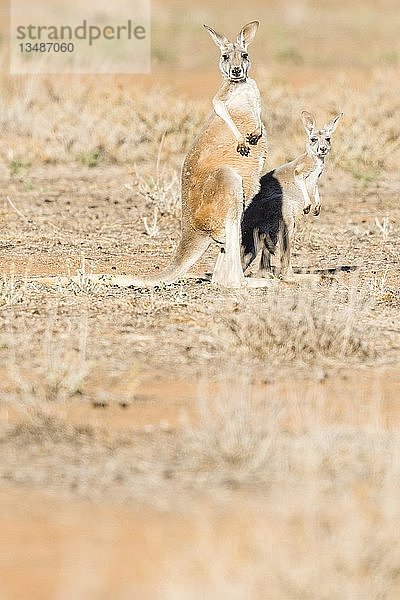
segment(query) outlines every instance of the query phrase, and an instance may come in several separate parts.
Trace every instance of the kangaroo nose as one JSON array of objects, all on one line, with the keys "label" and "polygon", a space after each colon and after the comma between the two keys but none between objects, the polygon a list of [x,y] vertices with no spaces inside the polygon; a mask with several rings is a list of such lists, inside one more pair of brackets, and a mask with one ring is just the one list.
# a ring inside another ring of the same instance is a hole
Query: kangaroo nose
[{"label": "kangaroo nose", "polygon": [[323,153],[327,152],[327,147],[325,146],[321,146],[320,149],[321,152]]},{"label": "kangaroo nose", "polygon": [[242,74],[242,70],[241,67],[236,67],[232,68],[232,74],[237,77],[241,75]]}]

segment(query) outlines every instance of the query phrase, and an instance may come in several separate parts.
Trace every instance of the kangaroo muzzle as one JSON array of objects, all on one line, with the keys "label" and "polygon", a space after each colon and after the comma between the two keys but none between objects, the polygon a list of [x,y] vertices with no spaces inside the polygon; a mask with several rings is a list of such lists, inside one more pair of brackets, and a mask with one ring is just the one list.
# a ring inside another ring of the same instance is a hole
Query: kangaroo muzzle
[{"label": "kangaroo muzzle", "polygon": [[232,67],[230,71],[230,75],[231,79],[243,79],[245,76],[244,69],[241,67]]}]

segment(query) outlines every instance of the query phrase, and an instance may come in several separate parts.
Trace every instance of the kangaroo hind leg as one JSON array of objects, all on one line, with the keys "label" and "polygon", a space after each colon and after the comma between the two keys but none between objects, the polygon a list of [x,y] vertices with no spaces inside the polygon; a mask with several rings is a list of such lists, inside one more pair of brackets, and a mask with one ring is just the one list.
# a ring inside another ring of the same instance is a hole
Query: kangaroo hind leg
[{"label": "kangaroo hind leg", "polygon": [[271,262],[271,255],[270,251],[264,241],[264,244],[261,251],[261,253],[259,266],[259,270],[256,274],[257,277],[264,278],[271,277],[273,274]]},{"label": "kangaroo hind leg", "polygon": [[293,278],[293,273],[291,261],[291,239],[293,234],[294,224],[289,224],[289,226],[283,222],[279,234],[280,256],[280,263],[279,276],[283,278]]},{"label": "kangaroo hind leg", "polygon": [[233,169],[227,166],[217,170],[209,176],[207,184],[204,188],[204,196],[202,207],[203,214],[207,211],[212,237],[219,239],[223,237],[224,245],[217,259],[212,278],[212,283],[226,287],[241,287],[245,285],[241,257],[240,237],[241,233],[241,218],[243,210],[243,188],[241,176]]},{"label": "kangaroo hind leg", "polygon": [[247,230],[242,226],[241,239],[241,258],[243,271],[245,272],[248,267],[249,267],[256,257],[258,252],[257,248],[258,244],[258,232]]}]

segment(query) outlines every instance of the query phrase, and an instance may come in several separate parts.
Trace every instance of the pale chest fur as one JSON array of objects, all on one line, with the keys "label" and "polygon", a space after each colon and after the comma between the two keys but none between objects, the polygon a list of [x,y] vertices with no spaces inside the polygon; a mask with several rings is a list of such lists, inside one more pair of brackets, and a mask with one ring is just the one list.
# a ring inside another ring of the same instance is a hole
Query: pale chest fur
[{"label": "pale chest fur", "polygon": [[243,114],[255,119],[260,116],[261,110],[261,102],[257,86],[253,80],[248,80],[248,82],[244,84],[234,86],[229,92],[226,101],[226,103],[228,110],[236,113]]},{"label": "pale chest fur", "polygon": [[310,194],[315,194],[315,189],[318,183],[318,181],[323,172],[324,168],[324,161],[318,161],[314,168],[305,178],[307,190]]}]

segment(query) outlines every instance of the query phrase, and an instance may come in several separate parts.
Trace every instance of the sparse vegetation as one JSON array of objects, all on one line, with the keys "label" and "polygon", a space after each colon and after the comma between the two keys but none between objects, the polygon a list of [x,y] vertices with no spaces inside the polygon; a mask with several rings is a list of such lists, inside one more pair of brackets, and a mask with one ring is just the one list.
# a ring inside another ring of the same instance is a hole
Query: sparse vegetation
[{"label": "sparse vegetation", "polygon": [[24,298],[26,286],[26,280],[22,283],[19,278],[18,281],[15,277],[13,273],[9,276],[0,277],[0,309],[12,306],[22,302]]},{"label": "sparse vegetation", "polygon": [[327,298],[322,299],[316,288],[312,291],[286,291],[278,288],[266,296],[258,309],[243,310],[225,320],[227,328],[234,335],[233,344],[243,356],[244,360],[253,361],[266,361],[287,366],[296,363],[312,363],[336,360],[342,362],[355,358],[361,360],[373,356],[373,331],[362,324],[366,308],[365,300],[354,289],[347,303],[339,303],[337,293],[329,293]]},{"label": "sparse vegetation", "polygon": [[26,160],[20,159],[12,159],[9,163],[9,167],[10,175],[13,176],[18,176],[23,170],[28,168],[31,166],[31,162]]},{"label": "sparse vegetation", "polygon": [[81,164],[85,166],[90,168],[97,167],[100,163],[104,156],[105,152],[103,147],[99,146],[92,150],[85,153],[80,153],[77,158]]},{"label": "sparse vegetation", "polygon": [[[255,399],[244,381],[239,385],[223,381],[223,391],[201,399],[199,421],[180,430],[165,432],[159,427],[148,434],[142,431],[115,433],[112,437],[94,429],[69,425],[45,416],[40,423],[12,426],[0,436],[2,452],[0,475],[8,481],[42,486],[95,499],[113,496],[116,492],[127,500],[139,499],[155,507],[181,510],[190,500],[193,513],[185,511],[183,519],[192,516],[179,545],[171,544],[165,568],[153,576],[152,583],[164,598],[198,598],[200,594],[215,598],[232,587],[232,597],[259,599],[267,588],[274,598],[286,599],[289,589],[293,597],[319,598],[318,586],[322,572],[327,599],[340,596],[350,589],[355,598],[394,598],[400,582],[397,566],[399,547],[392,525],[399,517],[399,441],[395,430],[376,431],[374,424],[378,415],[374,413],[361,429],[349,426],[340,430],[325,423],[323,398],[318,395]],[[204,498],[215,499],[217,515],[204,508]],[[180,566],[188,561],[202,574],[200,578]],[[203,504],[192,498],[194,490],[202,492]],[[24,463],[20,462],[15,449],[24,448]],[[136,531],[141,531],[142,524],[136,523]],[[223,543],[229,533],[230,544]]]},{"label": "sparse vegetation", "polygon": [[282,48],[277,52],[276,56],[277,60],[282,62],[286,62],[298,65],[302,64],[304,61],[302,56],[300,52],[296,48],[290,47],[285,47],[287,48]]},{"label": "sparse vegetation", "polygon": [[[96,109],[101,101],[95,94],[96,107],[91,104],[92,96],[79,88],[73,96],[64,96],[54,112],[53,137],[48,141],[47,130],[40,127],[32,133],[35,123],[41,123],[46,105],[50,100],[46,83],[30,86],[30,101],[32,105],[28,124],[25,110],[3,115],[3,128],[13,134],[19,132],[21,149],[24,145],[31,160],[14,159],[8,163],[11,173],[16,175],[33,163],[64,163],[76,159],[84,166],[91,168],[97,167],[103,162],[118,164],[132,163],[138,165],[160,151],[159,144],[162,139],[162,168],[159,164],[155,177],[149,173],[144,176],[142,168],[136,167],[133,188],[148,201],[160,200],[159,210],[177,214],[179,209],[179,183],[177,172],[180,157],[187,149],[199,125],[206,117],[209,106],[200,100],[196,103],[182,100],[178,103],[167,95],[148,95],[145,107],[140,97],[128,98],[122,88],[114,99],[115,109],[97,122]],[[336,169],[347,171],[363,184],[379,181],[387,170],[393,167],[396,156],[400,149],[400,143],[395,115],[399,112],[398,94],[386,95],[387,87],[393,85],[389,76],[378,74],[368,88],[365,99],[373,101],[374,111],[366,111],[364,105],[350,93],[351,81],[344,83],[338,80],[325,103],[334,107],[333,112],[340,108],[345,113],[344,128],[335,141],[331,159]],[[273,90],[260,79],[260,85],[264,96],[268,98],[268,120],[271,164],[278,164],[293,155],[293,148],[301,148],[304,143],[299,117],[300,107],[313,107],[316,89],[312,84],[298,91],[290,107],[287,88],[278,85]],[[128,129],[123,129],[126,118],[121,112],[121,118],[116,125],[116,113],[127,104],[132,107]],[[35,147],[31,145],[31,136],[35,134]],[[70,118],[72,110],[76,113],[72,124]],[[64,95],[61,87],[57,92],[60,98]],[[17,93],[23,97],[24,91],[19,89]],[[299,111],[293,110],[293,104],[299,107]]]},{"label": "sparse vegetation", "polygon": [[39,353],[33,357],[30,353],[29,348],[33,339],[26,332],[23,340],[12,333],[5,336],[6,361],[9,391],[3,391],[3,401],[24,414],[35,420],[40,419],[42,415],[49,415],[52,409],[48,403],[64,403],[81,390],[81,386],[88,373],[88,365],[86,357],[87,335],[87,320],[82,317],[78,332],[72,330],[71,324],[66,325],[64,333],[58,336],[54,334],[51,319],[43,336]]}]

